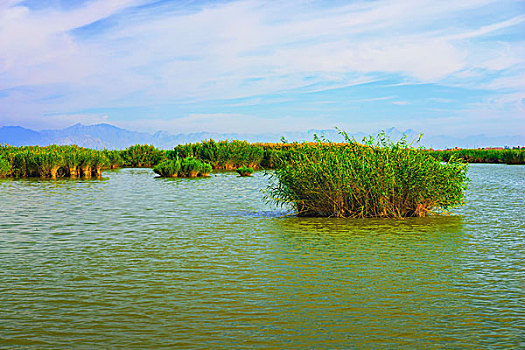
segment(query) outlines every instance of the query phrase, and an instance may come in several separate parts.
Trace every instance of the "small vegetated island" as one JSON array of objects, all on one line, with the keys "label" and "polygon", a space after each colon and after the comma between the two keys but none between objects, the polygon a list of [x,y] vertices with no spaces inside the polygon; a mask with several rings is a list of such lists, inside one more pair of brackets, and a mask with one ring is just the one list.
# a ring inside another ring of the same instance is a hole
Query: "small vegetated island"
[{"label": "small vegetated island", "polygon": [[0,145],[0,177],[34,177],[49,178],[66,177],[75,178],[79,177],[83,178],[100,177],[103,169],[127,167],[152,167],[165,159],[166,151],[158,149],[150,145],[136,145],[123,150],[96,150],[74,146],[62,146],[54,145],[42,147],[38,146],[29,146],[17,147]]},{"label": "small vegetated island", "polygon": [[203,177],[208,176],[212,171],[212,167],[210,164],[192,157],[181,159],[177,158],[173,159],[168,159],[163,161],[157,165],[153,167],[153,171],[163,177]]},{"label": "small vegetated island", "polygon": [[246,177],[250,176],[254,173],[254,169],[250,167],[243,166],[237,169],[236,168],[236,172],[242,177]]},{"label": "small vegetated island", "polygon": [[409,145],[405,138],[398,142],[392,142],[382,133],[375,139],[370,137],[360,144],[343,133],[346,139],[345,143],[339,144],[318,142],[309,144],[298,144],[286,153],[286,158],[276,170],[274,184],[269,186],[269,199],[275,202],[292,206],[299,216],[313,216],[346,218],[383,217],[397,218],[419,216],[426,216],[436,210],[447,210],[462,203],[468,179],[467,175],[468,165],[453,157],[446,163],[440,162],[429,153]]},{"label": "small vegetated island", "polygon": [[151,168],[162,177],[192,177],[207,176],[215,169],[235,170],[242,176],[247,176],[257,169],[274,169],[271,182],[266,191],[266,199],[280,205],[291,206],[299,216],[355,217],[397,217],[423,216],[462,204],[467,182],[468,162],[482,162],[516,164],[525,164],[525,149],[483,150],[456,150],[434,151],[413,147],[404,139],[398,142],[392,142],[383,134],[358,142],[345,135],[345,142],[335,143],[324,140],[306,143],[251,143],[235,140],[217,142],[212,140],[191,144],[177,145],[171,150],[161,150],[149,145],[135,145],[123,150],[95,150],[73,146],[28,146],[22,147],[0,146],[0,177],[85,178],[100,177],[103,169],[130,167],[142,167]]}]

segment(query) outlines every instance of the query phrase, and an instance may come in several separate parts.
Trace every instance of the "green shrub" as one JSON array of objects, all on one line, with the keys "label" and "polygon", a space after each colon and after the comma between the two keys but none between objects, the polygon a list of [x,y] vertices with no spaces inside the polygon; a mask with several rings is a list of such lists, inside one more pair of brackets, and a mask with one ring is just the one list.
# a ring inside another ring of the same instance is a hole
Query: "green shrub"
[{"label": "green shrub", "polygon": [[104,149],[103,152],[108,162],[106,166],[112,169],[122,167],[124,164],[124,160],[123,160],[121,155],[121,151],[115,150],[110,150]]},{"label": "green shrub", "polygon": [[0,177],[4,177],[10,175],[11,171],[11,165],[8,159],[1,154],[0,155]]},{"label": "green shrub", "polygon": [[166,160],[157,165],[153,168],[154,172],[163,177],[188,177],[207,176],[211,173],[212,169],[211,165],[205,162],[199,160],[193,157],[188,157],[181,160],[177,157],[175,158]]},{"label": "green shrub", "polygon": [[515,148],[511,149],[459,149],[428,151],[431,154],[437,159],[443,161],[447,161],[452,157],[458,158],[470,163],[495,163],[518,164],[525,164],[525,148]]},{"label": "green shrub", "polygon": [[120,155],[123,161],[124,166],[133,167],[152,167],[158,164],[162,161],[166,159],[166,151],[158,149],[152,145],[135,145],[129,147],[124,150],[120,151]]},{"label": "green shrub", "polygon": [[268,186],[267,196],[270,200],[283,205],[291,205],[299,216],[364,217],[395,217],[424,216],[437,209],[446,210],[462,203],[467,181],[467,165],[453,158],[444,164],[435,159],[427,152],[412,147],[403,139],[396,143],[390,142],[384,134],[379,134],[377,141],[370,137],[361,144],[342,133],[346,138],[347,143],[343,148],[330,143],[295,144],[285,153],[285,159],[274,174],[274,183]]},{"label": "green shrub", "polygon": [[188,177],[207,176],[212,172],[212,166],[208,163],[199,160],[193,157],[189,157],[181,160],[181,169],[178,176],[184,177]]},{"label": "green shrub", "polygon": [[251,175],[254,171],[254,169],[250,167],[249,167],[244,166],[237,169],[236,168],[236,172],[241,176],[244,177],[251,176]]},{"label": "green shrub", "polygon": [[153,168],[153,171],[162,177],[177,177],[181,169],[181,163],[179,159],[175,159],[177,160],[166,160],[160,163]]},{"label": "green shrub", "polygon": [[0,155],[8,159],[11,168],[9,175],[15,177],[61,177],[68,176],[75,177],[79,175],[90,177],[93,175],[100,176],[102,167],[109,166],[109,161],[103,152],[74,146],[62,146],[53,145],[44,147],[34,146],[12,147],[0,147]]},{"label": "green shrub", "polygon": [[237,140],[214,142],[216,141],[210,139],[209,141],[204,141],[199,143],[193,144],[178,145],[171,151],[167,151],[167,157],[171,159],[178,157],[182,158],[193,157],[197,159],[211,164],[214,169],[235,169],[242,166],[258,167],[263,159],[264,155],[264,148],[259,145]]}]

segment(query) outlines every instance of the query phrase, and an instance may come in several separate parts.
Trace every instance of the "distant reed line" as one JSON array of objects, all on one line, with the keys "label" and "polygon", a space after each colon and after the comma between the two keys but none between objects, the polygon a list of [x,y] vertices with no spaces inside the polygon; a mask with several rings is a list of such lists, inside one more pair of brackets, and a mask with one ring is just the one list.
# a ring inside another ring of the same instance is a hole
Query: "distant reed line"
[{"label": "distant reed line", "polygon": [[[208,140],[203,142],[179,145],[175,146],[172,150],[162,150],[150,145],[135,145],[122,150],[96,150],[74,146],[29,146],[17,147],[0,145],[0,177],[95,177],[100,176],[103,169],[128,167],[143,167],[152,168],[164,161],[191,158],[210,164],[213,169],[223,169],[232,170],[244,167],[259,169],[276,169],[291,150],[320,144],[339,149],[351,147],[348,142],[340,143],[323,142],[295,143],[252,143],[236,140],[220,141]],[[430,155],[438,160],[446,162],[453,158],[469,163],[486,163],[525,164],[525,148],[515,148],[513,149],[458,149],[437,151],[433,150],[424,150]]]}]

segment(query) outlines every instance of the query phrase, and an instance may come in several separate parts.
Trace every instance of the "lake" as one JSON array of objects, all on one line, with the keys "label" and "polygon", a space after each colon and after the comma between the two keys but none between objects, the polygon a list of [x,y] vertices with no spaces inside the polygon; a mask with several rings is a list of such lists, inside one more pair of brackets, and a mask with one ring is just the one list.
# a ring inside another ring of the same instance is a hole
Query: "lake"
[{"label": "lake", "polygon": [[466,205],[453,211],[454,215],[399,220],[373,219],[296,218],[266,203],[262,192],[269,180],[262,171],[244,179],[231,172],[220,172],[208,178],[186,179],[157,179],[151,169],[125,169],[105,171],[102,180],[0,180],[0,348],[58,349],[62,348],[183,349],[353,349],[443,349],[496,349],[525,347],[525,265],[525,166],[475,164],[468,170],[471,181]]}]

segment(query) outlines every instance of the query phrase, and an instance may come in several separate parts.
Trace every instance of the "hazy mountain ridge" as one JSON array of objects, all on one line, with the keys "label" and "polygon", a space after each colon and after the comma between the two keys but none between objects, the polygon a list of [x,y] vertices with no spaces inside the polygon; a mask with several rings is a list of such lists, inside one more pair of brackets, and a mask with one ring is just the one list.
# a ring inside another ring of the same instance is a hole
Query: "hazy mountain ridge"
[{"label": "hazy mountain ridge", "polygon": [[[169,149],[178,144],[199,142],[203,140],[212,139],[216,140],[235,139],[245,140],[251,142],[280,142],[282,137],[289,141],[312,141],[315,135],[334,141],[342,141],[343,138],[336,129],[322,130],[310,130],[303,132],[292,132],[259,134],[239,133],[220,133],[206,132],[171,134],[164,131],[159,131],[153,134],[131,131],[108,124],[102,124],[88,125],[76,124],[67,128],[37,131],[17,126],[6,126],[0,127],[0,144],[6,144],[15,146],[32,145],[43,145],[57,144],[61,145],[76,144],[83,147],[98,149],[122,149],[134,144],[152,144],[160,148]],[[463,148],[494,147],[506,147],[525,146],[525,135],[489,137],[484,135],[473,135],[462,138],[442,135],[436,136],[424,136],[421,141],[421,145],[438,149],[458,147]],[[405,134],[409,142],[414,143],[419,137],[420,133],[409,128],[403,132],[393,127],[384,131],[393,140],[398,140]],[[348,135],[360,141],[368,134],[359,132]]]}]

